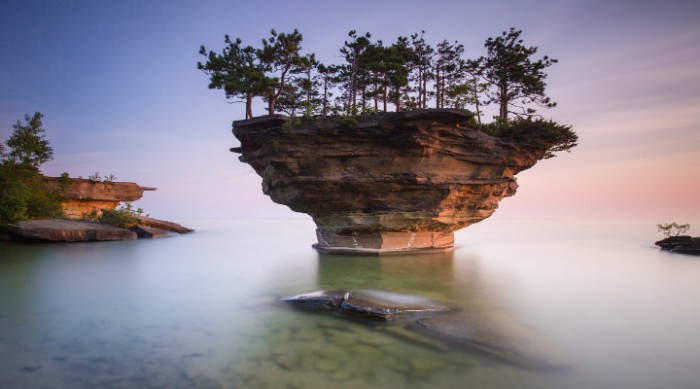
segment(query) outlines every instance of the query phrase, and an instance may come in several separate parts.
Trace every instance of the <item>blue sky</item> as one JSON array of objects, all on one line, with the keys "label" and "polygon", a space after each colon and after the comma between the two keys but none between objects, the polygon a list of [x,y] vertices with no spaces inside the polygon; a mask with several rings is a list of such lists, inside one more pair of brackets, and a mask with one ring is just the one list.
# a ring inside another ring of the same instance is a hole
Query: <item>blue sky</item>
[{"label": "blue sky", "polygon": [[[241,38],[246,44],[257,45],[274,28],[280,31],[300,30],[304,36],[304,49],[327,63],[339,62],[338,51],[350,30],[368,31],[384,42],[425,29],[427,40],[434,44],[444,38],[463,42],[468,58],[484,55],[483,41],[513,26],[523,30],[524,43],[539,47],[539,53],[560,59],[549,71],[548,94],[559,106],[543,114],[565,124],[572,124],[581,137],[580,146],[571,153],[548,160],[519,175],[520,189],[515,197],[504,200],[495,217],[638,217],[661,221],[700,221],[700,29],[700,5],[692,1],[381,1],[277,1],[259,2],[227,1],[2,1],[0,7],[0,139],[7,139],[16,120],[37,110],[45,114],[44,122],[56,159],[43,167],[46,174],[57,175],[64,171],[84,178],[95,172],[160,188],[137,203],[156,217],[214,216],[219,217],[295,217],[286,207],[272,203],[261,191],[259,177],[227,150],[238,143],[231,133],[231,122],[244,117],[242,104],[227,104],[222,91],[207,89],[208,78],[196,69],[199,45],[218,51],[223,47],[223,34]],[[264,114],[260,105],[255,114]]]}]

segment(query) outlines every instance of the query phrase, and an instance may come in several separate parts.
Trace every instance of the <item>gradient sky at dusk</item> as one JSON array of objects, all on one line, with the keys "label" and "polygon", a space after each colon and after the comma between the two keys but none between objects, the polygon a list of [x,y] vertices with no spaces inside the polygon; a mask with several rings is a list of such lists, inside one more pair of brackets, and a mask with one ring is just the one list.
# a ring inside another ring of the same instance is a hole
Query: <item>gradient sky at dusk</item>
[{"label": "gradient sky at dusk", "polygon": [[[338,51],[350,30],[367,31],[386,42],[424,29],[431,45],[445,38],[463,43],[468,58],[484,55],[483,41],[511,27],[522,29],[526,45],[539,46],[539,54],[559,58],[559,63],[548,69],[548,94],[559,106],[542,114],[564,124],[572,124],[580,137],[580,146],[518,175],[520,187],[517,196],[504,200],[494,217],[599,218],[641,218],[656,221],[700,222],[700,4],[696,1],[331,1],[66,1],[2,0],[0,10],[0,140],[10,136],[13,123],[27,113],[42,112],[55,159],[42,168],[50,176],[66,171],[84,178],[96,172],[160,189],[147,193],[137,204],[156,217],[294,217],[298,215],[262,195],[259,177],[227,150],[238,143],[231,133],[231,121],[245,117],[242,104],[227,104],[222,91],[207,89],[208,78],[196,69],[200,44],[219,52],[226,33],[256,47],[272,28],[285,32],[298,28],[304,36],[304,52],[314,52],[323,63],[340,63]],[[260,105],[255,114],[264,114]]]}]

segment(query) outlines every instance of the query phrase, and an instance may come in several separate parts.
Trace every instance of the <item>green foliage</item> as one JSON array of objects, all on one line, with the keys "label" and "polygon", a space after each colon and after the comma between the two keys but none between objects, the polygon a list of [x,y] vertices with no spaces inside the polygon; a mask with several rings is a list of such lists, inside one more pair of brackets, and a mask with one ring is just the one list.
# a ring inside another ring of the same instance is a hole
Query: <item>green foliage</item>
[{"label": "green foliage", "polygon": [[[472,62],[479,76],[483,77],[493,88],[487,95],[490,99],[488,103],[494,102],[499,104],[499,118],[506,121],[509,113],[530,117],[536,113],[531,104],[544,108],[551,108],[557,105],[545,95],[545,80],[547,76],[543,70],[559,61],[547,56],[535,61],[530,59],[538,51],[537,47],[525,47],[520,36],[523,31],[512,28],[508,31],[495,38],[488,38],[484,45],[488,55]],[[510,108],[518,108],[521,112],[511,112]]]},{"label": "green foliage", "polygon": [[56,191],[49,190],[43,176],[31,167],[24,166],[5,161],[0,166],[0,224],[35,218],[54,218],[63,216],[63,210],[61,204],[62,197],[60,189]]},{"label": "green foliage", "polygon": [[262,41],[263,47],[259,49],[249,46],[243,47],[240,39],[233,40],[226,34],[224,40],[227,45],[220,54],[208,50],[202,45],[199,52],[208,59],[206,63],[198,62],[197,67],[210,77],[209,89],[224,89],[227,98],[235,97],[244,99],[246,106],[246,119],[252,118],[252,98],[260,95],[268,102],[268,114],[274,114],[278,100],[285,92],[289,92],[290,86],[289,80],[292,75],[301,73],[315,62],[312,56],[305,56],[300,55],[302,36],[296,29],[291,33],[279,33],[273,29],[269,38]]},{"label": "green foliage", "polygon": [[49,190],[45,181],[39,170],[39,166],[52,158],[53,152],[45,137],[41,122],[42,114],[37,111],[32,117],[25,115],[26,126],[19,121],[13,126],[14,130],[12,135],[5,143],[8,148],[0,147],[0,223],[7,223],[25,220],[29,218],[60,217],[64,214],[61,205],[61,190],[55,191]]},{"label": "green foliage", "polygon": [[664,234],[665,238],[668,238],[672,236],[678,236],[688,231],[690,227],[689,223],[680,225],[675,222],[671,223],[659,224],[657,226],[658,231]]},{"label": "green foliage", "polygon": [[111,174],[107,176],[108,175],[101,176],[99,172],[96,172],[94,173],[88,177],[88,180],[92,182],[99,182],[106,183],[110,184],[115,182],[116,178],[117,177]]},{"label": "green foliage", "polygon": [[506,122],[498,120],[494,123],[484,124],[478,127],[488,133],[508,141],[514,142],[521,146],[536,149],[545,150],[544,158],[550,158],[554,157],[556,152],[569,151],[577,145],[578,135],[568,126],[559,124],[551,120],[523,118],[519,118]]},{"label": "green foliage", "polygon": [[24,117],[26,124],[23,125],[19,120],[13,126],[14,130],[12,136],[5,142],[10,151],[6,154],[3,153],[3,159],[7,160],[26,167],[31,167],[38,170],[39,166],[53,158],[53,149],[49,146],[49,142],[45,137],[41,119],[44,117],[40,112],[36,112],[32,117],[25,113]]},{"label": "green foliage", "polygon": [[342,117],[339,123],[340,127],[345,128],[351,128],[355,127],[360,124],[359,123],[355,118],[351,117]]},{"label": "green foliage", "polygon": [[[486,55],[475,59],[464,59],[464,46],[457,41],[443,40],[433,48],[424,39],[425,31],[396,39],[394,43],[385,45],[381,40],[374,40],[369,32],[360,35],[356,30],[351,30],[339,53],[344,62],[336,65],[325,65],[316,61],[314,54],[301,55],[302,35],[296,30],[288,34],[271,31],[271,36],[262,41],[262,48],[243,47],[241,40],[225,36],[226,47],[218,54],[201,47],[199,52],[209,60],[205,63],[198,62],[197,67],[210,77],[209,88],[224,89],[227,97],[239,97],[246,101],[246,119],[252,118],[252,98],[261,96],[268,104],[268,113],[283,112],[291,116],[336,115],[346,116],[340,126],[355,127],[357,123],[353,116],[385,111],[390,103],[396,111],[427,108],[430,100],[435,108],[474,109],[478,126],[498,136],[532,148],[545,149],[545,158],[552,158],[557,151],[568,151],[577,145],[578,137],[569,127],[541,119],[534,108],[550,108],[557,105],[545,93],[546,68],[559,61],[546,56],[536,60],[537,47],[526,46],[520,38],[522,31],[511,28],[494,38],[485,41]],[[494,103],[500,105],[496,123],[481,126],[482,107]],[[509,114],[515,114],[517,120],[509,121]]]},{"label": "green foliage", "polygon": [[139,223],[139,218],[143,216],[144,212],[142,208],[134,209],[130,202],[126,202],[124,205],[116,209],[102,209],[102,215],[97,219],[101,223],[123,228],[129,228],[135,226]]},{"label": "green foliage", "polygon": [[13,176],[9,170],[4,165],[0,167],[0,224],[2,224],[24,220],[28,219],[28,207],[29,189],[22,181]]}]

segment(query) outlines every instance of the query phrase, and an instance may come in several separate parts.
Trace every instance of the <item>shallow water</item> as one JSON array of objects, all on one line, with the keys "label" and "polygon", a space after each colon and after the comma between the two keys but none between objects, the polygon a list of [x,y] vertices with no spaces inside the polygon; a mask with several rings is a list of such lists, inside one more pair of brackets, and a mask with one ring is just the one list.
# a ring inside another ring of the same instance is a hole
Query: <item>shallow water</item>
[{"label": "shallow water", "polygon": [[[260,220],[180,220],[198,231],[193,234],[156,240],[65,244],[0,244],[0,381],[3,388],[157,387],[176,388],[325,388],[408,388],[496,387],[505,388],[695,388],[700,380],[700,258],[666,253],[654,248],[654,224],[621,224],[582,222],[489,220],[459,232],[455,237],[462,247],[451,253],[376,258],[320,255],[309,246],[315,240],[313,222],[304,219]],[[354,289],[369,288],[421,295],[471,311],[485,312],[507,331],[516,329],[511,341],[519,343],[524,332],[531,343],[513,344],[523,349],[546,347],[567,368],[552,370],[528,370],[482,354],[452,349],[397,326],[368,326],[336,317],[295,311],[278,303],[279,297],[322,289]]]}]

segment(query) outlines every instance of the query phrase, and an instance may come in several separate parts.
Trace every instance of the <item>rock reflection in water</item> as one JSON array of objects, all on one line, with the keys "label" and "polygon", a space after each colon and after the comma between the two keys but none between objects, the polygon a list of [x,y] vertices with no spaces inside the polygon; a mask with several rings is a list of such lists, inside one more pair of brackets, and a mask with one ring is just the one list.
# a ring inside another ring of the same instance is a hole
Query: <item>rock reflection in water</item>
[{"label": "rock reflection in water", "polygon": [[[471,269],[467,272],[455,273],[454,252],[400,257],[354,257],[319,254],[317,287],[328,292],[308,295],[321,299],[319,304],[307,301],[301,304],[302,310],[278,309],[257,321],[265,329],[257,328],[245,358],[236,362],[232,370],[233,384],[248,387],[272,387],[285,384],[301,387],[317,387],[331,384],[352,387],[391,387],[422,386],[449,387],[448,381],[475,368],[469,378],[479,383],[480,370],[487,366],[506,376],[527,373],[522,368],[539,368],[559,364],[559,360],[551,361],[552,354],[540,354],[546,344],[538,334],[522,325],[507,311],[497,307],[497,292],[481,282],[478,269],[468,256],[460,256],[461,265]],[[417,323],[415,319],[394,321],[348,319],[348,315],[332,315],[352,293],[362,297],[365,308],[372,310],[372,296],[380,298],[382,305],[396,296],[418,296],[414,301],[433,300],[455,308],[450,314],[430,315],[429,321]],[[390,292],[376,294],[376,290]]]},{"label": "rock reflection in water", "polygon": [[[406,327],[419,334],[409,339],[424,345],[433,343],[419,337],[423,336],[441,341],[452,347],[469,352],[477,352],[522,367],[541,369],[567,365],[566,358],[547,342],[542,335],[518,322],[514,316],[494,302],[497,292],[480,282],[478,268],[472,266],[466,274],[467,279],[457,279],[454,270],[454,252],[437,254],[400,257],[383,257],[364,260],[360,265],[341,256],[322,256],[319,260],[319,285],[341,288],[355,280],[364,280],[364,287],[381,288],[392,291],[403,290],[415,295],[446,298],[461,311],[413,321]],[[376,270],[369,286],[363,273]],[[467,266],[475,263],[467,260]],[[376,305],[381,306],[382,302],[377,300]]]}]

